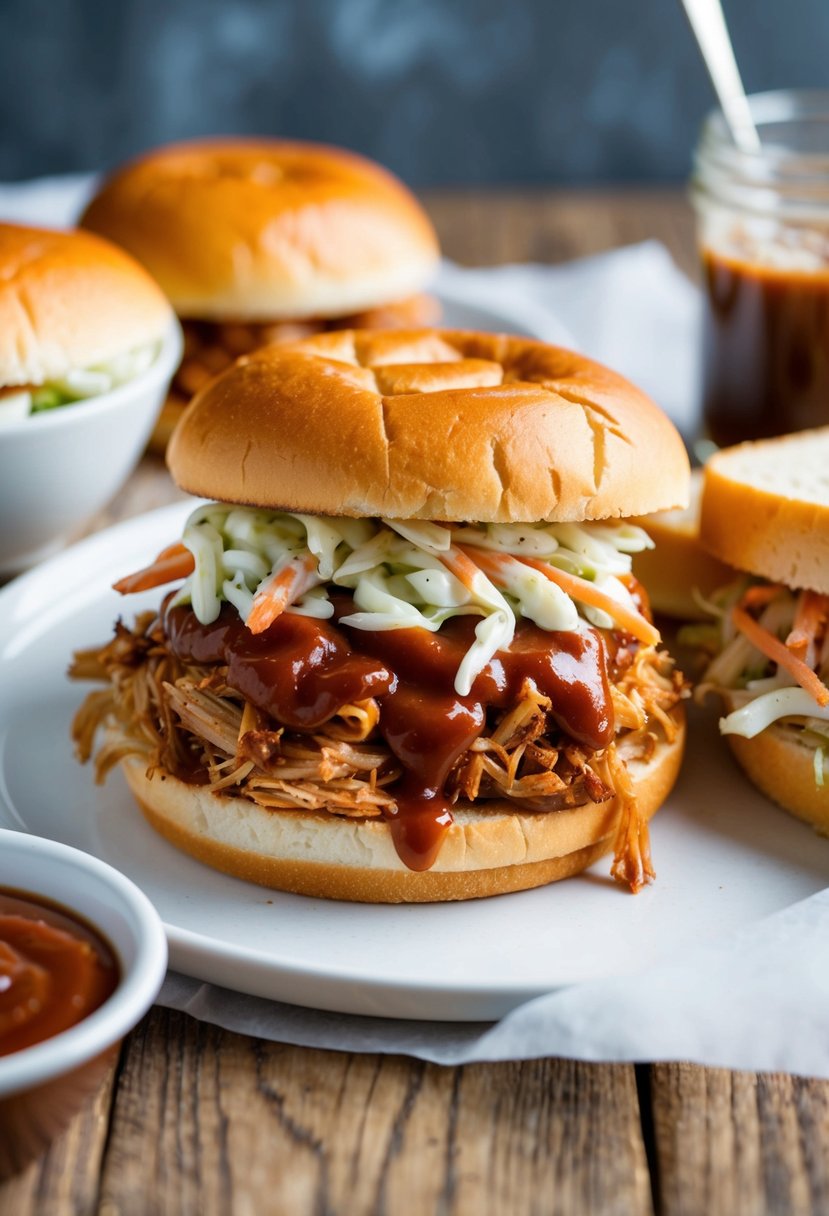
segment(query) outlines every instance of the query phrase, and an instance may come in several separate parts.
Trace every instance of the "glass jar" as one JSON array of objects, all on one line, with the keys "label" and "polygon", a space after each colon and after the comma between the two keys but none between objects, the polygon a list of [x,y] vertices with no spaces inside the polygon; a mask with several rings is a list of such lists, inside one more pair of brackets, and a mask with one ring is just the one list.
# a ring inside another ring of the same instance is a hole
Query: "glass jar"
[{"label": "glass jar", "polygon": [[695,156],[691,195],[695,209],[704,283],[702,404],[706,435],[720,446],[829,423],[829,91],[781,91],[755,95],[748,100],[763,148],[755,153],[741,152],[733,143],[719,110],[705,121]]}]

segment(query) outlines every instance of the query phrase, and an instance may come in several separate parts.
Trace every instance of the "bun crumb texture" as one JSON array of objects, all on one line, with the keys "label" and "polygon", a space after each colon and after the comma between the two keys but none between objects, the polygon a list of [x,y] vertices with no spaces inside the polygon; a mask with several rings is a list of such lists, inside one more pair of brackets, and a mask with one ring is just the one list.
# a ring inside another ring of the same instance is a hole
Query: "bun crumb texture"
[{"label": "bun crumb texture", "polygon": [[706,548],[718,558],[742,570],[796,589],[807,588],[829,594],[829,426],[771,440],[746,443],[717,453],[706,466],[699,535]]}]

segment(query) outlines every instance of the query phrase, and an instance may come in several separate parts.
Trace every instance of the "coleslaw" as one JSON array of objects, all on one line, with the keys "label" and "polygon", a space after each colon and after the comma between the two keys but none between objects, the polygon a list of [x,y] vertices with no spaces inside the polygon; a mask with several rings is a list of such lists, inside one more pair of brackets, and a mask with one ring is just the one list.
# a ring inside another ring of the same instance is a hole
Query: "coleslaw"
[{"label": "coleslaw", "polygon": [[197,507],[185,525],[181,546],[166,550],[155,565],[116,586],[121,590],[139,590],[186,575],[172,604],[189,604],[202,625],[216,621],[224,602],[232,605],[255,633],[266,627],[283,611],[325,619],[335,614],[328,588],[351,591],[355,610],[340,619],[342,624],[373,631],[418,627],[434,632],[453,616],[479,617],[473,641],[456,674],[455,690],[464,696],[496,651],[509,648],[519,618],[526,618],[547,631],[626,627],[648,642],[659,636],[641,613],[628,585],[632,554],[653,545],[643,530],[626,522],[444,525],[425,521],[314,516],[211,503]]}]

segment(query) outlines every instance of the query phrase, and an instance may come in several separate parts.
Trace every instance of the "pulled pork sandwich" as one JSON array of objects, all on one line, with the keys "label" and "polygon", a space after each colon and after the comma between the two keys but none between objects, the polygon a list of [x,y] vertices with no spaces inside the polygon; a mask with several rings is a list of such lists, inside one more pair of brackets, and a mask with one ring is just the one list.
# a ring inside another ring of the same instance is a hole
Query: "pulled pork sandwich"
[{"label": "pulled pork sandwich", "polygon": [[437,321],[436,301],[421,293],[436,271],[439,253],[433,226],[415,198],[399,180],[375,163],[339,148],[267,139],[216,139],[169,146],[149,153],[117,170],[90,202],[80,224],[116,242],[142,262],[164,289],[183,323],[186,350],[154,435],[154,446],[162,451],[177,420],[195,392],[240,356],[271,342],[301,338],[322,331],[352,327],[401,328]]},{"label": "pulled pork sandwich", "polygon": [[711,691],[719,694],[726,712],[719,727],[749,779],[772,800],[822,833],[829,834],[829,782],[825,773],[829,736],[829,479],[829,427],[775,439],[745,444],[719,452],[705,468],[700,527],[701,540],[715,556],[744,572],[710,596],[709,607],[716,623],[685,628],[683,639],[701,646],[711,660],[696,693],[701,700]]},{"label": "pulled pork sandwich", "polygon": [[644,532],[621,519],[683,501],[689,469],[680,437],[656,405],[623,379],[582,357],[535,341],[475,333],[422,330],[394,334],[363,331],[330,333],[244,358],[197,397],[173,436],[167,463],[183,489],[219,500],[196,506],[183,531],[151,566],[115,584],[124,594],[180,581],[158,607],[118,626],[110,644],[76,656],[73,675],[107,681],[78,712],[73,731],[83,760],[102,731],[95,762],[99,780],[118,762],[150,823],[172,842],[212,866],[266,885],[317,896],[379,902],[462,899],[537,886],[578,872],[612,849],[614,877],[635,891],[652,877],[647,823],[674,783],[683,747],[682,682],[651,623],[645,593],[630,573],[630,554],[649,544]]}]

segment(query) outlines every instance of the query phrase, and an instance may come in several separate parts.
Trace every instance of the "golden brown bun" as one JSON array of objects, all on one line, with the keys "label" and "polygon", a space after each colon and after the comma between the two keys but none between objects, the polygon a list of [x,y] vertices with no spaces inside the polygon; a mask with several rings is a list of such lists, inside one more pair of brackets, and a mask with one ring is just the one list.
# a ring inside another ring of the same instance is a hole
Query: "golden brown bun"
[{"label": "golden brown bun", "polygon": [[135,348],[162,339],[174,316],[162,293],[144,269],[123,251],[89,233],[37,229],[0,223],[0,386],[35,384],[62,379],[70,371],[106,362]]},{"label": "golden brown bun", "polygon": [[815,747],[799,739],[793,731],[778,725],[771,725],[752,739],[733,734],[726,737],[733,754],[751,782],[769,798],[791,814],[809,824],[823,835],[829,835],[829,781],[821,787],[816,784],[814,769]]},{"label": "golden brown bun", "polygon": [[[203,862],[232,875],[272,888],[318,897],[375,903],[428,902],[474,898],[539,886],[580,872],[611,849],[620,807],[616,798],[601,804],[590,803],[574,810],[542,813],[514,810],[506,800],[486,804],[486,810],[470,805],[453,808],[454,823],[448,831],[434,867],[421,873],[407,869],[396,853],[387,824],[380,820],[356,820],[315,812],[265,810],[250,802],[185,784],[159,771],[147,778],[145,762],[132,758],[122,763],[128,783],[150,824],[173,844]],[[681,726],[674,744],[661,743],[649,762],[629,761],[629,768],[643,814],[652,816],[670,792],[679,770],[684,743],[684,717],[681,708],[674,713]]]},{"label": "golden brown bun", "polygon": [[436,269],[439,252],[433,227],[410,191],[379,165],[343,150],[321,145],[262,139],[223,139],[175,145],[152,152],[116,171],[89,205],[80,223],[116,241],[139,259],[159,281],[182,318],[269,319],[339,316],[403,298],[420,290]]},{"label": "golden brown bun", "polygon": [[709,620],[710,616],[695,598],[694,591],[705,597],[735,578],[735,571],[702,548],[699,537],[699,516],[702,487],[702,471],[696,468],[691,475],[691,501],[686,509],[676,509],[637,518],[631,521],[646,529],[656,547],[633,556],[633,573],[646,588],[652,609],[657,613],[682,620]]},{"label": "golden brown bun", "polygon": [[313,513],[461,521],[515,522],[596,519],[643,514],[686,502],[689,472],[684,446],[672,424],[651,400],[620,376],[576,354],[537,341],[500,335],[425,329],[395,332],[337,331],[285,346],[266,348],[238,362],[197,395],[171,439],[167,460],[174,478],[188,492],[227,501]]},{"label": "golden brown bun", "polygon": [[808,588],[829,594],[829,427],[771,440],[747,443],[717,453],[706,466],[701,510],[700,537],[705,546],[720,559],[740,569],[795,588]]},{"label": "golden brown bun", "polygon": [[[438,324],[441,312],[440,305],[435,297],[422,293],[415,296],[368,310],[351,318],[323,321],[287,321],[261,326],[222,325],[217,323],[210,326],[216,331],[213,336],[218,345],[233,348],[225,336],[227,329],[247,329],[251,342],[244,352],[237,350],[227,356],[230,363],[240,354],[274,343],[293,342],[333,328],[407,329]],[[195,390],[186,391],[185,377],[188,361],[191,357],[198,364],[202,358],[197,344],[194,356],[187,353],[152,433],[149,445],[150,450],[163,455],[174,429],[191,400]],[[184,321],[185,353],[190,336],[195,332],[196,344],[205,323]]]}]

